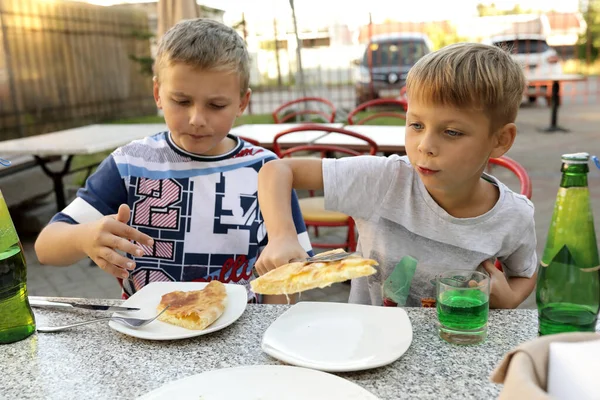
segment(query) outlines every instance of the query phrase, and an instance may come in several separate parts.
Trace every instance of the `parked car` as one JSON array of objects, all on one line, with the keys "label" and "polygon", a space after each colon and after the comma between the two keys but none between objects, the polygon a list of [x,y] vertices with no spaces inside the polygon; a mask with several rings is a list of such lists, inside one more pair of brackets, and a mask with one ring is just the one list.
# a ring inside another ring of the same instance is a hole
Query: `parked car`
[{"label": "parked car", "polygon": [[361,59],[355,61],[358,67],[355,78],[356,102],[357,106],[369,100],[380,98],[396,98],[400,96],[400,91],[405,84],[406,77],[409,70],[420,58],[432,51],[432,45],[429,39],[425,34],[417,33],[393,33],[389,34],[372,36]]},{"label": "parked car", "polygon": [[[511,35],[495,36],[486,41],[489,44],[495,45],[511,51],[512,57],[523,66],[525,74],[528,80],[534,78],[541,78],[562,73],[562,65],[556,51],[548,45],[544,36],[537,34],[515,34]],[[551,83],[547,84],[529,84],[524,95],[531,102],[535,102],[538,97],[544,97],[549,105],[551,102]]]}]

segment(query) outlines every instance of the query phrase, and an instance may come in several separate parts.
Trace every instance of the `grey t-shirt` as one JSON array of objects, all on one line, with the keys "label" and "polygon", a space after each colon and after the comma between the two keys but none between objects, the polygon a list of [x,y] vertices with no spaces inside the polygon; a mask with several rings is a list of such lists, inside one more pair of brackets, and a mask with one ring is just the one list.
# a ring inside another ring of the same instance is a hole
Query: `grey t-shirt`
[{"label": "grey t-shirt", "polygon": [[363,256],[379,261],[378,272],[372,276],[354,279],[352,283],[349,302],[376,305],[382,305],[383,283],[398,264],[406,255],[418,260],[405,306],[422,306],[422,299],[435,298],[435,277],[442,272],[453,269],[476,269],[484,260],[498,258],[507,276],[532,277],[537,267],[536,240],[533,213],[533,204],[524,196],[515,193],[495,178],[487,175],[483,177],[499,187],[499,199],[494,207],[485,214],[471,218],[456,218],[450,215],[435,202],[410,164],[407,157],[393,155],[389,157],[361,156],[323,160],[323,170],[325,205],[326,209],[342,212],[354,218],[359,232],[358,250]]}]

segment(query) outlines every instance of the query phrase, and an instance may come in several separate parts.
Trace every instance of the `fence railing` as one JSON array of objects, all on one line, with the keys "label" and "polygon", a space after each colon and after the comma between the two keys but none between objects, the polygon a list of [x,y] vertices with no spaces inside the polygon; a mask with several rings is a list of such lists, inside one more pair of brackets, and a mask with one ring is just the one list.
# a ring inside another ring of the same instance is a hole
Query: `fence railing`
[{"label": "fence railing", "polygon": [[361,24],[346,24],[338,18],[318,25],[308,18],[298,17],[298,30],[305,87],[300,87],[297,53],[297,42],[290,19],[280,18],[271,21],[255,14],[241,14],[236,25],[246,40],[254,62],[251,78],[253,95],[249,112],[253,114],[269,113],[286,101],[305,96],[318,96],[328,99],[342,109],[350,109],[367,100],[382,97],[399,97],[407,71],[422,55],[450,44],[465,41],[489,43],[504,47],[523,65],[527,76],[539,81],[526,91],[524,99],[544,106],[550,98],[550,84],[540,83],[538,77],[560,74],[583,74],[588,78],[584,81],[565,83],[561,85],[561,103],[566,104],[600,104],[600,0],[588,0],[581,3],[581,10],[568,12],[540,11],[528,10],[528,1],[524,0],[513,10],[497,10],[492,6],[481,8],[479,16],[465,15],[442,21],[410,22],[394,21],[391,16],[373,16],[366,12]]},{"label": "fence railing", "polygon": [[31,135],[88,124],[109,119],[153,113],[156,109],[151,94],[151,77],[140,73],[140,64],[132,61],[131,57],[148,57],[150,53],[149,39],[140,39],[138,32],[148,32],[148,18],[144,12],[92,6],[84,3],[34,0],[1,0],[0,5],[0,140]]}]

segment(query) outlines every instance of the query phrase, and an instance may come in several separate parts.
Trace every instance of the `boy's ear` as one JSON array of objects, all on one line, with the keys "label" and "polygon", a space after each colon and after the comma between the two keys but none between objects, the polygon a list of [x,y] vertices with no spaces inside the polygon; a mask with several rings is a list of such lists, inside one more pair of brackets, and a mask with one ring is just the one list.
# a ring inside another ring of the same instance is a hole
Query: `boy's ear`
[{"label": "boy's ear", "polygon": [[251,95],[252,92],[250,88],[249,88],[243,96],[242,94],[240,105],[237,113],[236,114],[237,117],[239,117],[243,114],[249,103]]},{"label": "boy's ear", "polygon": [[154,75],[153,80],[153,94],[156,104],[159,109],[162,109],[162,105],[161,100],[159,93],[160,85],[158,81],[158,77]]},{"label": "boy's ear", "polygon": [[516,137],[517,128],[514,123],[510,123],[505,125],[497,131],[494,135],[495,145],[489,158],[497,158],[505,154],[512,146]]}]

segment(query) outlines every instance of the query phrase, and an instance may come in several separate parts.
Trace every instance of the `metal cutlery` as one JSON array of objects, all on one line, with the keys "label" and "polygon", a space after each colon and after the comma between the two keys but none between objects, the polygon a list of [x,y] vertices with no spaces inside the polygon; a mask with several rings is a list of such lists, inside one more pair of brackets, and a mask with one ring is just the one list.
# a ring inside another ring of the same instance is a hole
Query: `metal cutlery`
[{"label": "metal cutlery", "polygon": [[103,305],[85,304],[73,302],[51,301],[46,300],[29,298],[29,302],[31,306],[38,307],[44,307],[67,308],[76,308],[99,311],[120,312],[138,311],[141,309],[133,307],[113,306]]},{"label": "metal cutlery", "polygon": [[138,328],[147,325],[155,320],[170,307],[170,305],[165,308],[157,315],[153,318],[145,319],[126,317],[113,316],[94,319],[71,324],[62,326],[50,327],[37,327],[37,331],[45,333],[56,332],[79,326],[90,324],[103,321],[113,321],[123,323],[123,324],[132,328]]}]

